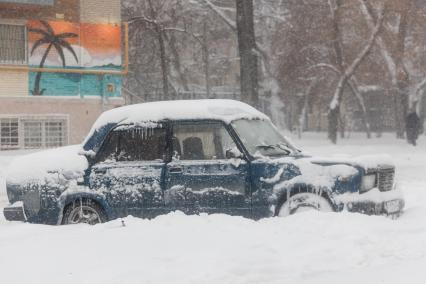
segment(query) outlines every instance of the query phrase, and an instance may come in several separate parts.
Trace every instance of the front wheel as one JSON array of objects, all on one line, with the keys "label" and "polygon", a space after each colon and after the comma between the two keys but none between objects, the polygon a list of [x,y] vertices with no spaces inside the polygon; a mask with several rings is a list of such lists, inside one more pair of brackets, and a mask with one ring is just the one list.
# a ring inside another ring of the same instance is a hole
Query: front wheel
[{"label": "front wheel", "polygon": [[284,217],[287,216],[306,211],[311,211],[313,210],[323,212],[334,212],[333,208],[330,203],[327,199],[319,195],[311,193],[305,192],[307,193],[299,193],[292,196],[285,201],[282,205],[277,215],[280,217]]},{"label": "front wheel", "polygon": [[63,217],[62,222],[63,225],[85,223],[85,224],[94,225],[100,223],[106,222],[107,220],[106,216],[103,210],[100,205],[93,201],[84,199],[79,199],[70,204],[65,208]]}]

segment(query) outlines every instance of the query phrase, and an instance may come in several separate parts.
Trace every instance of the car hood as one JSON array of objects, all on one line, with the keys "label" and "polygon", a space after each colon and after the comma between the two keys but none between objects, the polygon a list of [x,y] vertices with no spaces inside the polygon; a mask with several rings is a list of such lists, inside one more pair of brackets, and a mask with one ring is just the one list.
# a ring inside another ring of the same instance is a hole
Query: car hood
[{"label": "car hood", "polygon": [[255,160],[253,163],[258,165],[257,169],[262,182],[272,185],[275,188],[287,188],[297,184],[307,184],[322,188],[333,188],[336,182],[345,182],[365,173],[374,172],[381,168],[387,168],[394,167],[390,157],[381,155],[353,157],[334,157],[330,158],[314,157],[305,154],[295,156],[273,159],[263,158]]},{"label": "car hood", "polygon": [[366,155],[362,156],[353,157],[347,156],[325,157],[309,157],[307,158],[311,163],[325,165],[335,165],[342,164],[364,169],[363,170],[367,173],[376,171],[381,168],[386,168],[395,167],[394,163],[392,159],[389,155]]},{"label": "car hood", "polygon": [[83,176],[84,172],[88,166],[87,158],[78,154],[81,149],[81,144],[53,149],[46,150],[22,156],[14,159],[6,171],[5,175],[7,183],[18,184],[26,184],[31,183],[42,184],[47,183],[52,179],[65,179],[67,180]]},{"label": "car hood", "polygon": [[366,155],[353,157],[348,155],[339,155],[328,157],[317,156],[313,156],[305,152],[303,152],[297,155],[296,155],[273,159],[263,157],[257,160],[260,161],[278,165],[281,164],[287,164],[291,162],[299,163],[300,162],[319,165],[326,165],[330,166],[335,165],[345,165],[364,169],[366,172],[370,171],[375,170],[382,167],[393,167],[394,163],[392,159],[389,155]]}]

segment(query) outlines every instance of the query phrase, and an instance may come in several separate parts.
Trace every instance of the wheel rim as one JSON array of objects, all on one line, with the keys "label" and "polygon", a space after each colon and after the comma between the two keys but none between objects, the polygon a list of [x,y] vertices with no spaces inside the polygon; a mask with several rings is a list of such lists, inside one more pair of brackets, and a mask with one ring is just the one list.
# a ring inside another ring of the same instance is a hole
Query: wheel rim
[{"label": "wheel rim", "polygon": [[334,211],[330,203],[323,197],[316,194],[308,193],[300,193],[289,198],[282,206],[279,211],[277,215],[281,217],[292,215],[297,213],[309,211],[330,212]]},{"label": "wheel rim", "polygon": [[292,210],[291,209],[290,215],[303,212],[314,211],[320,211],[320,209],[319,208],[314,206],[315,205],[307,204],[302,204],[296,208]]},{"label": "wheel rim", "polygon": [[68,224],[76,224],[83,223],[92,225],[96,224],[101,223],[101,219],[100,216],[96,210],[90,207],[86,206],[78,206],[72,210],[68,218],[67,217]]}]

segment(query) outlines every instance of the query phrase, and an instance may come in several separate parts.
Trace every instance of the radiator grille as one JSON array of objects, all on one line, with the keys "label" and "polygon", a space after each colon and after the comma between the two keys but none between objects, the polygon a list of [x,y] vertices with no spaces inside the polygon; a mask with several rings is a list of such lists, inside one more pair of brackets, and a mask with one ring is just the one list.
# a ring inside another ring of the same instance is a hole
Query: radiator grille
[{"label": "radiator grille", "polygon": [[41,206],[40,199],[40,195],[38,191],[29,191],[25,193],[22,199],[22,201],[23,201],[26,213],[30,216],[36,215],[40,210]]},{"label": "radiator grille", "polygon": [[394,168],[389,168],[383,169],[383,168],[379,170],[378,175],[378,186],[379,190],[383,192],[392,190],[394,182],[395,170]]}]

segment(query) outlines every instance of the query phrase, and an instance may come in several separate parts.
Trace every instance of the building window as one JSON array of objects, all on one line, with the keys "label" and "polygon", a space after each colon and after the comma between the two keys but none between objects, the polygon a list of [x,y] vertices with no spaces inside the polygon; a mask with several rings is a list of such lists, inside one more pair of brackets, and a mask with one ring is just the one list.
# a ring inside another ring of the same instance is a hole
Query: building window
[{"label": "building window", "polygon": [[0,24],[0,63],[13,64],[22,64],[26,63],[26,27],[21,25],[14,25]]},{"label": "building window", "polygon": [[46,120],[42,121],[32,120],[30,121],[24,121],[24,148],[28,149],[41,148],[49,148],[60,147],[66,145],[66,125],[65,121],[59,120]]},{"label": "building window", "polygon": [[45,124],[45,147],[48,148],[56,147],[60,147],[65,145],[65,125],[64,121],[47,121]]},{"label": "building window", "polygon": [[15,149],[19,148],[19,123],[18,119],[2,119],[0,122],[0,149],[5,150],[11,149]]},{"label": "building window", "polygon": [[30,121],[32,122],[24,122],[24,148],[28,149],[35,148],[42,148],[42,135],[43,137],[42,128],[42,123],[40,122]]},{"label": "building window", "polygon": [[67,125],[67,119],[62,119],[54,117],[52,118],[44,117],[39,119],[31,117],[19,117],[15,118],[0,118],[0,150],[25,149],[30,149],[51,148],[64,146],[68,144]]}]

